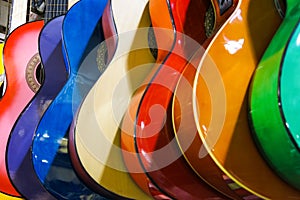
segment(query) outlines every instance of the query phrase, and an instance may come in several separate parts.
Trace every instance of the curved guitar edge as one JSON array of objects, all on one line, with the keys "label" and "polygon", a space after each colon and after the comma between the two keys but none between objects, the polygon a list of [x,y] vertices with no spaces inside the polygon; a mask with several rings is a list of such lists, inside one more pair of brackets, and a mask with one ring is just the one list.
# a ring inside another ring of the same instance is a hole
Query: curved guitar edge
[{"label": "curved guitar edge", "polygon": [[[99,72],[96,61],[96,52],[99,43],[103,42],[103,33],[100,27],[102,14],[107,1],[94,0],[90,1],[82,0],[72,6],[66,15],[63,24],[63,53],[66,65],[69,65],[70,76],[62,89],[50,105],[40,121],[33,141],[32,152],[33,164],[38,177],[46,189],[57,198],[77,198],[81,197],[95,199],[106,199],[102,196],[92,191],[79,179],[72,166],[67,147],[69,126],[70,126],[75,112],[89,89],[99,76]],[[78,38],[82,39],[80,43],[77,42]]]},{"label": "curved guitar edge", "polygon": [[[128,108],[123,117],[121,125],[121,142],[122,154],[124,161],[126,167],[131,177],[144,192],[158,199],[172,199],[172,197],[164,191],[159,188],[159,186],[153,182],[140,162],[139,158],[136,153],[134,134],[135,119],[138,107],[139,102],[145,90],[145,87],[142,87],[135,93],[130,101]],[[174,30],[174,25],[171,19],[171,9],[172,8],[168,7],[167,1],[161,0],[163,1],[149,1],[149,11],[151,20],[151,24],[154,29],[154,35],[157,34],[162,37],[155,37],[156,42],[158,51],[156,61],[158,63],[164,62],[170,54],[171,50],[174,48],[176,34]],[[158,70],[159,65],[155,65],[152,72],[149,76],[145,81],[145,85],[149,82],[151,78]],[[156,27],[160,28],[160,27],[171,31],[162,32],[155,29]],[[168,48],[170,51],[166,51]]]},{"label": "curved guitar edge", "polygon": [[[82,181],[87,185],[94,191],[103,195],[109,198],[114,198],[112,199],[120,198],[124,198],[120,196],[109,191],[100,185],[87,173],[82,164],[77,154],[75,138],[76,126],[77,121],[76,121],[81,105],[80,105],[77,112],[75,113],[69,132],[69,143],[68,147],[70,155],[71,161],[76,172]],[[101,54],[103,60],[106,60],[105,64],[107,65],[111,60],[116,49],[118,39],[117,32],[113,18],[112,14],[111,1],[109,0],[104,10],[102,18],[102,23],[104,38],[108,39],[103,41],[106,45],[107,56],[106,58]]]},{"label": "curved guitar edge", "polygon": [[[95,2],[86,3],[83,1],[79,1],[74,4],[71,9],[67,14],[64,20],[63,25],[62,31],[63,45],[63,51],[66,61],[67,65],[70,69],[70,74],[73,74],[72,70],[76,73],[80,64],[85,56],[86,50],[88,46],[89,39],[92,36],[93,32],[98,25],[101,20],[101,17],[107,4],[107,0],[102,0],[98,2],[95,0],[90,0]],[[78,41],[78,35],[74,33],[75,26],[77,31],[83,31],[82,35],[84,35],[87,39],[79,41],[81,45],[76,45]],[[95,9],[90,5],[94,5],[98,7],[97,11],[91,12],[90,13],[90,9]],[[84,24],[82,21],[84,19],[88,19],[88,18],[96,20],[86,20]],[[82,13],[83,16],[78,17],[78,13]],[[76,24],[76,26],[73,25]]]},{"label": "curved guitar edge", "polygon": [[[38,36],[43,25],[43,21],[36,21],[24,24],[15,29],[8,37],[5,43],[3,53],[3,61],[6,74],[7,87],[5,93],[0,102],[1,107],[0,114],[1,122],[0,120],[1,132],[1,151],[3,155],[2,159],[0,188],[1,192],[14,196],[19,197],[21,196],[13,186],[10,180],[6,166],[6,160],[5,156],[6,152],[6,148],[10,132],[13,127],[14,123],[26,105],[31,99],[34,93],[29,86],[24,75],[29,65],[38,52]],[[19,55],[24,55],[21,57],[17,56]]]},{"label": "curved guitar edge", "polygon": [[107,52],[106,61],[106,65],[108,65],[110,61],[111,61],[116,50],[117,49],[118,37],[117,31],[114,19],[111,3],[111,0],[108,0],[106,7],[103,14],[102,20],[102,24],[105,41]]},{"label": "curved guitar edge", "polygon": [[[187,35],[196,41],[197,45],[190,45],[194,42],[184,40],[182,34],[177,34],[175,40],[180,42],[177,42],[172,52],[163,63],[151,80],[150,84],[148,84],[139,104],[135,121],[134,139],[135,141],[135,149],[149,179],[156,184],[166,193],[174,198],[187,198],[195,199],[200,197],[205,198],[215,197],[216,198],[224,198],[224,196],[205,183],[194,174],[180,154],[178,148],[174,142],[170,142],[174,136],[172,130],[167,128],[171,126],[169,120],[171,96],[177,81],[182,71],[186,65],[190,56],[196,52],[207,39],[204,30],[204,21],[206,8],[210,5],[208,1],[172,2],[168,4],[172,5],[172,18],[175,24],[175,30],[180,33],[181,32]],[[165,114],[161,114],[159,111],[155,111],[155,105],[160,105],[164,110]],[[169,156],[166,157],[157,152],[163,152]],[[177,53],[183,51],[182,57],[179,57]],[[192,21],[192,16],[197,19],[202,19],[197,21]],[[182,172],[175,174],[176,169]],[[204,12],[198,12],[201,8]],[[162,148],[168,152],[161,151]],[[193,29],[193,27],[198,27],[198,29]],[[160,163],[165,163],[162,167]],[[160,84],[152,84],[157,82]],[[184,181],[189,180],[189,183]],[[186,41],[183,43],[180,41]]]},{"label": "curved guitar edge", "polygon": [[[300,163],[300,158],[299,149],[290,131],[292,127],[292,124],[285,120],[283,107],[287,105],[280,101],[286,96],[280,96],[283,94],[281,88],[282,84],[281,80],[282,74],[282,63],[285,58],[285,53],[291,40],[291,38],[299,23],[300,14],[300,7],[295,1],[291,0],[287,2],[287,13],[281,25],[276,33],[259,63],[259,70],[256,70],[251,83],[249,99],[249,117],[252,130],[253,136],[258,147],[263,156],[271,167],[280,177],[291,185],[299,190],[300,188],[299,170],[296,166]],[[266,82],[265,77],[269,77]],[[288,90],[292,90],[294,88],[288,88]],[[278,148],[279,142],[280,140],[280,148]]]},{"label": "curved guitar edge", "polygon": [[[202,157],[202,155],[207,154],[201,140],[197,135],[197,130],[193,115],[192,100],[192,89],[195,76],[198,68],[192,64],[195,63],[199,63],[202,56],[194,56],[193,59],[197,59],[186,66],[176,86],[172,102],[172,125],[177,143],[184,158],[196,174],[208,184],[217,190],[230,198],[237,199],[242,198],[253,195],[240,187],[238,190],[231,189],[228,184],[224,179],[225,175],[221,173],[219,168],[209,156]],[[221,16],[220,6],[216,1],[212,1],[215,11],[214,13],[218,13],[215,20],[217,21],[211,36],[202,46],[206,49],[211,41],[213,41],[213,37],[218,37],[219,33],[221,33],[223,28],[232,20],[237,13],[240,6],[241,1],[233,1],[231,7],[227,7],[227,10],[223,11],[223,15]],[[209,74],[219,74],[213,70],[215,69],[206,69],[204,65],[200,70],[203,77],[203,72],[204,70],[209,77]],[[206,84],[216,84],[217,79],[210,83],[205,80]],[[202,166],[209,166],[206,171]],[[203,90],[208,88],[206,86]],[[208,106],[212,102],[209,102]],[[233,185],[234,182],[230,184]]]},{"label": "curved guitar edge", "polygon": [[[137,0],[132,2],[133,6],[131,7],[132,11],[124,10],[124,7],[130,3],[128,1],[112,1],[112,9],[119,37],[117,51],[119,54],[114,55],[114,58],[105,71],[91,90],[83,103],[77,118],[75,138],[76,146],[76,150],[80,160],[86,171],[100,185],[115,193],[127,198],[140,199],[149,199],[150,197],[143,192],[130,177],[125,168],[120,150],[116,152],[112,149],[119,148],[119,129],[112,116],[115,110],[109,106],[114,100],[123,102],[117,104],[118,116],[123,114],[124,109],[123,100],[130,98],[134,88],[148,72],[149,67],[137,67],[154,62],[153,57],[150,53],[147,43],[148,29],[150,22],[148,11],[148,1],[143,1]],[[136,68],[140,68],[138,77],[131,75],[132,71],[136,72]],[[101,139],[103,136],[107,138],[114,138],[113,141],[103,144],[106,139]],[[109,158],[99,159],[102,155],[109,156]],[[122,87],[120,95],[117,91],[118,87]],[[103,151],[98,151],[98,147],[102,147]],[[95,170],[94,165],[98,165],[98,170]],[[112,144],[116,145],[108,146],[101,146]],[[105,114],[102,112],[105,108]],[[114,184],[118,181],[118,185]],[[87,118],[86,113],[89,113]],[[111,166],[112,162],[114,166]]]},{"label": "curved guitar edge", "polygon": [[[10,136],[7,146],[6,159],[7,157],[7,166],[10,178],[13,184],[24,197],[28,199],[39,199],[41,196],[46,199],[54,199],[54,197],[47,192],[41,184],[36,176],[31,160],[31,146],[37,124],[50,103],[55,97],[67,80],[67,75],[62,54],[61,31],[62,23],[64,16],[58,16],[49,21],[42,29],[39,36],[39,51],[45,77],[41,87],[24,110],[15,123],[10,135]],[[19,134],[23,132],[25,134]]]},{"label": "curved guitar edge", "polygon": [[[86,171],[78,155],[77,151],[75,138],[76,126],[76,120],[73,120],[71,126],[70,125],[69,138],[69,146],[68,148],[71,155],[70,157],[75,171],[78,175],[79,178],[88,186],[94,191],[108,198],[129,200],[129,198],[125,198],[106,189],[96,182]],[[74,119],[77,119],[78,113],[78,112],[74,115]],[[81,108],[77,109],[80,110],[80,109]]]},{"label": "curved guitar edge", "polygon": [[[209,99],[211,94],[204,95],[202,87],[197,80],[193,83],[194,88],[193,95],[193,110],[201,140],[205,144],[210,156],[226,176],[227,176],[242,187],[259,197],[269,199],[300,196],[298,192],[290,187],[276,176],[263,159],[257,150],[249,133],[246,105],[247,92],[251,77],[257,64],[265,49],[271,40],[282,20],[278,14],[273,1],[265,1],[260,3],[253,1],[247,1],[243,0],[239,11],[239,15],[234,16],[237,23],[232,22],[231,30],[226,33],[226,37],[222,37],[216,38],[217,44],[222,44],[219,48],[215,47],[209,49],[209,54],[216,64],[210,64],[208,59],[206,64],[210,67],[217,67],[222,76],[222,81],[226,91],[226,99],[225,104],[226,111],[222,112],[218,114],[226,113],[225,123],[221,126],[220,120],[214,120],[215,124],[214,128],[222,128],[222,132],[213,131],[207,132],[209,124],[204,122],[203,118],[214,119],[219,119],[215,117],[203,114],[208,111],[209,114],[213,114],[210,107],[205,105],[205,100]],[[224,44],[229,44],[229,42],[239,42],[239,38],[244,38],[242,48],[235,52],[231,52]],[[217,110],[219,104],[223,102],[219,98],[214,98],[215,106],[213,110]],[[256,20],[255,12],[264,13],[262,20]],[[238,71],[240,77],[245,76],[245,78],[230,78]],[[242,36],[241,30],[245,31],[251,35],[247,40],[244,33]],[[252,57],[253,62],[249,62],[250,59],[244,60],[245,56]],[[218,143],[213,143],[207,139],[210,137]],[[240,58],[241,62],[236,62],[237,56]],[[198,73],[196,79],[200,80],[200,73]],[[247,22],[242,26],[241,20]],[[229,75],[229,71],[232,71],[233,75]],[[229,33],[237,34],[235,37]],[[253,48],[256,51],[248,51]],[[234,60],[228,59],[231,57],[235,58]],[[240,150],[247,149],[246,152]],[[274,183],[272,185],[268,184],[270,182]],[[250,49],[248,45],[253,46]],[[243,81],[238,83],[235,81]],[[263,11],[259,12],[260,8]],[[219,55],[222,55],[222,60]]]}]

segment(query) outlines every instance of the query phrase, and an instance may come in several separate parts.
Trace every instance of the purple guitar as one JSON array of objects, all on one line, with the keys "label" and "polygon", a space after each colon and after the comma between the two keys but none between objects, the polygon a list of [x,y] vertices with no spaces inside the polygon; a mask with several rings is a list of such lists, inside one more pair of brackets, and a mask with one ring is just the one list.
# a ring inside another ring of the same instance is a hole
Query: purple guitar
[{"label": "purple guitar", "polygon": [[11,181],[17,190],[27,199],[34,200],[43,199],[47,200],[56,199],[46,191],[37,178],[31,160],[31,147],[32,141],[36,127],[42,115],[50,103],[55,97],[66,82],[68,76],[62,53],[61,29],[64,16],[60,16],[48,22],[41,31],[39,39],[39,51],[45,75],[42,85],[32,100],[19,117],[15,124],[8,141],[6,156],[7,158],[7,167]]}]

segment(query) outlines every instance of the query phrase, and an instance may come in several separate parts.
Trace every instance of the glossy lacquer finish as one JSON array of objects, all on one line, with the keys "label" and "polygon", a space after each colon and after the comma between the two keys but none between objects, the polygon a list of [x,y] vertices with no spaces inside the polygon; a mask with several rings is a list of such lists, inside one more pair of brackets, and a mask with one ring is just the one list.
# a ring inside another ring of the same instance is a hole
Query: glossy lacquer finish
[{"label": "glossy lacquer finish", "polygon": [[27,66],[33,56],[38,53],[38,38],[40,31],[44,25],[44,21],[37,21],[22,25],[16,29],[10,34],[5,43],[3,55],[5,69],[7,81],[7,86],[6,91],[0,102],[0,136],[0,171],[0,191],[7,194],[15,196],[21,196],[15,189],[10,181],[6,167],[6,160],[5,156],[6,152],[6,147],[10,132],[17,118],[34,95],[34,93],[27,84],[25,74]]},{"label": "glossy lacquer finish", "polygon": [[[81,106],[77,116],[74,120],[74,131],[69,135],[74,135],[74,143],[78,157],[77,159],[82,165],[80,171],[85,170],[88,175],[100,186],[115,195],[114,199],[152,199],[152,197],[143,192],[136,184],[130,176],[125,167],[121,153],[120,142],[120,132],[119,125],[127,106],[129,100],[137,87],[149,72],[154,63],[154,59],[148,47],[148,33],[150,24],[150,20],[148,8],[148,1],[140,0],[111,0],[111,9],[118,36],[117,46],[114,55],[107,68],[97,81],[84,100]],[[114,38],[106,38],[106,44],[114,43]],[[127,9],[123,9],[128,5],[132,5]]]},{"label": "glossy lacquer finish", "polygon": [[[174,43],[170,53],[158,64],[159,66],[147,85],[141,98],[136,112],[134,132],[135,146],[137,152],[141,163],[148,177],[155,185],[172,198],[178,199],[221,198],[226,198],[204,182],[204,181],[197,177],[187,164],[182,156],[176,143],[171,125],[170,114],[169,110],[171,103],[173,92],[180,75],[190,58],[197,50],[200,57],[204,51],[201,45],[205,43],[208,38],[205,31],[205,14],[212,1],[191,1],[165,1],[160,4],[167,4],[168,10],[163,12],[169,12],[174,32]],[[151,19],[159,26],[160,17],[151,15]],[[161,37],[156,30],[153,31],[157,38]],[[157,7],[150,7],[151,10]]]},{"label": "glossy lacquer finish", "polygon": [[[227,196],[234,199],[251,198],[255,199],[256,197],[246,190],[238,186],[231,180],[227,178],[225,180],[225,175],[207,153],[198,133],[193,115],[192,96],[193,83],[198,68],[194,66],[192,64],[187,65],[178,82],[173,96],[172,113],[173,126],[177,142],[184,157],[195,172],[200,177],[217,190],[223,193]],[[215,99],[205,102],[207,107],[215,106],[213,110],[218,112],[225,108],[219,108],[225,105],[222,104],[222,94],[225,98],[225,92],[221,82],[222,77],[216,67],[208,67],[204,64],[200,70],[201,76],[199,82],[205,86],[201,88],[203,94],[207,93],[211,90],[214,91],[218,90],[219,94],[211,97]],[[240,10],[240,2],[235,2],[234,7],[235,11],[230,17],[216,35],[215,37],[219,37],[223,33],[223,29],[227,26],[231,26],[230,23],[233,20]],[[206,120],[210,120],[212,116],[208,116]],[[215,62],[212,60],[206,59],[210,62]],[[196,57],[192,59],[202,59],[197,57]]]},{"label": "glossy lacquer finish", "polygon": [[[4,193],[0,193],[0,199],[7,200],[19,200],[22,198],[16,197],[15,197],[3,194]],[[2,69],[1,74],[4,74],[4,71],[2,51],[4,46],[4,43],[3,43],[1,44],[0,45],[1,50],[2,48],[0,56],[0,69],[1,71]],[[2,92],[1,88],[2,86],[0,82],[0,96],[2,95],[1,91]]]},{"label": "glossy lacquer finish", "polygon": [[193,88],[193,111],[195,120],[200,138],[209,155],[226,176],[227,176],[244,188],[260,197],[274,199],[286,199],[299,198],[299,191],[292,188],[278,177],[269,167],[259,152],[251,136],[247,115],[247,90],[252,76],[260,59],[279,26],[282,21],[276,8],[273,0],[264,1],[252,0],[242,0],[238,12],[213,41],[200,65],[201,69],[216,69],[215,72],[220,74],[221,80],[216,81],[212,80],[205,85],[201,74],[201,70],[197,72]]},{"label": "glossy lacquer finish", "polygon": [[287,0],[287,11],[283,22],[279,28],[259,63],[258,68],[255,73],[251,87],[250,95],[250,115],[253,128],[254,137],[263,155],[267,161],[280,177],[299,190],[300,188],[300,171],[299,167],[300,163],[299,132],[299,118],[297,114],[299,99],[298,91],[299,85],[298,73],[299,63],[299,43],[299,32],[297,32],[300,19],[300,5],[299,1],[293,0]]},{"label": "glossy lacquer finish", "polygon": [[[105,53],[107,56],[104,60],[102,55],[97,57],[101,58],[97,61],[99,61],[106,65],[108,64],[115,52],[118,39],[116,32],[116,27],[115,27],[113,15],[111,5],[111,1],[108,1],[102,16],[102,26],[104,38],[109,38],[109,42],[105,41],[105,43],[102,43],[98,50],[98,55]],[[72,164],[74,169],[83,182],[89,187],[95,191],[101,193],[106,190],[87,173],[85,169],[82,165],[77,153],[76,146],[74,138],[75,129],[75,125],[77,122],[77,117],[80,107],[75,115],[74,115],[72,123],[70,127],[69,135],[68,148]]]},{"label": "glossy lacquer finish", "polygon": [[[222,128],[224,121],[224,115],[226,107],[226,92],[223,83],[223,78],[218,68],[214,63],[212,55],[206,54],[202,64],[198,70],[194,66],[188,65],[178,83],[173,100],[172,114],[173,120],[173,125],[178,143],[186,159],[195,172],[212,186],[233,198],[257,198],[250,192],[244,189],[228,177],[225,174],[208,154],[206,149],[202,142],[197,130],[193,113],[193,107],[192,103],[193,97],[192,91],[195,74],[199,72],[197,84],[202,86],[199,94],[201,99],[201,105],[212,109],[211,113],[201,109],[201,116],[206,116],[201,119],[201,125],[209,125],[206,127],[201,127],[203,131],[213,130],[216,132],[221,130],[217,128]],[[212,42],[208,49],[220,47],[224,48],[225,41],[222,43],[215,42],[221,39],[225,39],[224,37],[234,30],[244,31],[241,27],[248,23],[247,18],[241,21],[237,18],[242,11],[245,17],[251,13],[264,13],[267,22],[267,18],[271,18],[275,15],[277,15],[274,11],[275,5],[271,4],[266,4],[271,7],[271,12],[266,10],[266,6],[257,5],[257,8],[245,2],[240,1],[238,7],[228,21],[224,25],[222,29],[217,33],[216,37]],[[219,55],[223,50],[216,51],[215,59],[221,59],[225,62],[234,62],[235,56],[223,58]],[[233,32],[236,36],[240,37],[242,34],[239,32]],[[244,37],[249,38],[245,28]],[[209,98],[205,97],[207,94]],[[238,56],[236,59],[240,59]]]},{"label": "glossy lacquer finish", "polygon": [[61,89],[67,80],[67,71],[62,53],[62,39],[61,34],[62,24],[64,17],[62,16],[54,19],[47,23],[42,30],[39,37],[39,51],[44,72],[44,78],[43,83],[38,92],[34,96],[32,100],[21,113],[12,130],[10,136],[7,146],[7,150],[6,154],[7,158],[7,166],[10,178],[13,184],[22,195],[28,199],[39,199],[43,196],[43,199],[54,199],[54,197],[47,192],[38,180],[34,170],[31,158],[31,146],[36,127],[45,110]]},{"label": "glossy lacquer finish", "polygon": [[63,51],[66,63],[70,72],[67,82],[49,106],[40,121],[37,127],[32,146],[32,159],[37,176],[46,189],[59,199],[103,199],[103,197],[95,193],[88,188],[79,180],[72,167],[67,148],[68,132],[69,127],[80,102],[94,82],[96,81],[100,74],[96,61],[96,55],[97,47],[103,40],[101,25],[100,21],[106,2],[102,0],[83,0],[76,3],[66,14],[63,22],[62,33]]},{"label": "glossy lacquer finish", "polygon": [[[171,199],[168,195],[162,191],[147,176],[142,166],[139,162],[138,158],[136,154],[134,136],[134,123],[138,106],[142,96],[145,90],[145,87],[155,73],[159,66],[160,65],[154,65],[151,72],[148,75],[142,84],[137,89],[131,99],[127,109],[122,120],[121,127],[121,141],[122,155],[127,169],[130,175],[142,190],[151,195],[156,199]],[[162,62],[169,53],[173,45],[174,41],[174,36],[172,23],[169,10],[168,5],[165,0],[157,0],[149,2],[149,12],[151,19],[151,23],[152,27],[157,27],[164,28],[161,30],[156,30],[157,34],[161,34],[161,37],[155,37],[156,45],[152,43],[148,43],[151,48],[157,48],[156,63]],[[153,16],[160,16],[160,20],[153,20]]]}]

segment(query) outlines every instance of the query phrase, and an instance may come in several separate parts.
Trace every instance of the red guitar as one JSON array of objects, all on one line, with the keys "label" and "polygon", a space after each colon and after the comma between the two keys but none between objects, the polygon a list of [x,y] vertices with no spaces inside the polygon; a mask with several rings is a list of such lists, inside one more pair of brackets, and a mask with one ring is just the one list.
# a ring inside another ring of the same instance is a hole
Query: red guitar
[{"label": "red guitar", "polygon": [[0,171],[0,191],[7,194],[20,197],[21,196],[16,190],[10,182],[6,167],[6,162],[5,158],[6,146],[10,132],[15,122],[22,111],[34,95],[34,92],[38,90],[40,84],[37,80],[36,73],[40,65],[40,60],[38,52],[38,36],[44,24],[43,20],[42,21],[29,22],[23,25],[14,30],[8,37],[5,43],[3,54],[4,64],[7,81],[7,87],[4,95],[0,101],[0,128]]},{"label": "red guitar", "polygon": [[[201,1],[158,1],[152,0],[150,4],[151,19],[154,27],[167,28],[171,26],[171,31],[161,31],[154,29],[155,34],[158,46],[158,53],[157,66],[153,72],[148,78],[149,82],[134,95],[132,101],[123,121],[121,138],[124,158],[126,164],[132,176],[140,186],[146,191],[151,191],[154,186],[172,198],[179,199],[185,199],[226,198],[211,187],[195,175],[182,156],[176,143],[172,142],[174,136],[172,128],[169,109],[171,104],[173,91],[181,73],[192,56],[197,52],[196,56],[201,56],[203,52],[203,48],[199,45],[207,46],[213,35],[228,18],[238,3],[235,1],[228,1],[224,2],[203,0]],[[160,13],[169,13],[169,18],[161,20]],[[137,171],[139,164],[146,175],[142,175],[141,171]],[[171,44],[171,53],[167,52]],[[155,184],[150,186],[149,182]]]}]

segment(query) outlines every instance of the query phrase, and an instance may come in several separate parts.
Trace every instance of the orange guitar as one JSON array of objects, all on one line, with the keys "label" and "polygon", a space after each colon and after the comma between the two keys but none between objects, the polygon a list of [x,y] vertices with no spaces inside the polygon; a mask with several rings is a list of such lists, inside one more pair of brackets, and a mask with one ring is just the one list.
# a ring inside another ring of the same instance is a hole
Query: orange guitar
[{"label": "orange guitar", "polygon": [[[135,181],[146,191],[151,193],[153,189],[157,189],[174,199],[226,198],[217,192],[218,188],[212,188],[194,174],[180,154],[177,146],[172,139],[174,138],[169,110],[172,98],[172,92],[181,73],[192,55],[199,49],[197,56],[201,56],[202,50],[199,45],[206,47],[214,34],[232,13],[237,5],[237,1],[227,1],[223,4],[219,1],[156,1],[154,0],[150,2],[150,10],[153,26],[167,28],[173,30],[162,34],[158,29],[154,29],[158,47],[158,54],[157,65],[153,72],[147,79],[144,86],[139,89],[137,93],[134,94],[127,112],[123,120],[121,139],[125,163]],[[160,13],[169,13],[169,17],[165,15],[162,22]],[[169,52],[166,51],[172,46]],[[190,38],[194,39],[193,43]]]},{"label": "orange guitar", "polygon": [[[267,199],[299,199],[300,193],[281,180],[276,175],[268,166],[259,153],[251,137],[247,117],[247,89],[252,75],[262,55],[282,20],[273,0],[258,1],[252,0],[242,0],[235,14],[213,40],[200,63],[198,70],[188,67],[184,73],[185,77],[178,83],[173,108],[173,120],[178,142],[186,158],[195,171],[209,183],[224,189],[228,186],[239,194],[241,187],[262,198]],[[184,87],[184,83],[194,91]],[[191,79],[196,74],[195,80]],[[262,15],[257,17],[258,12]]]}]

